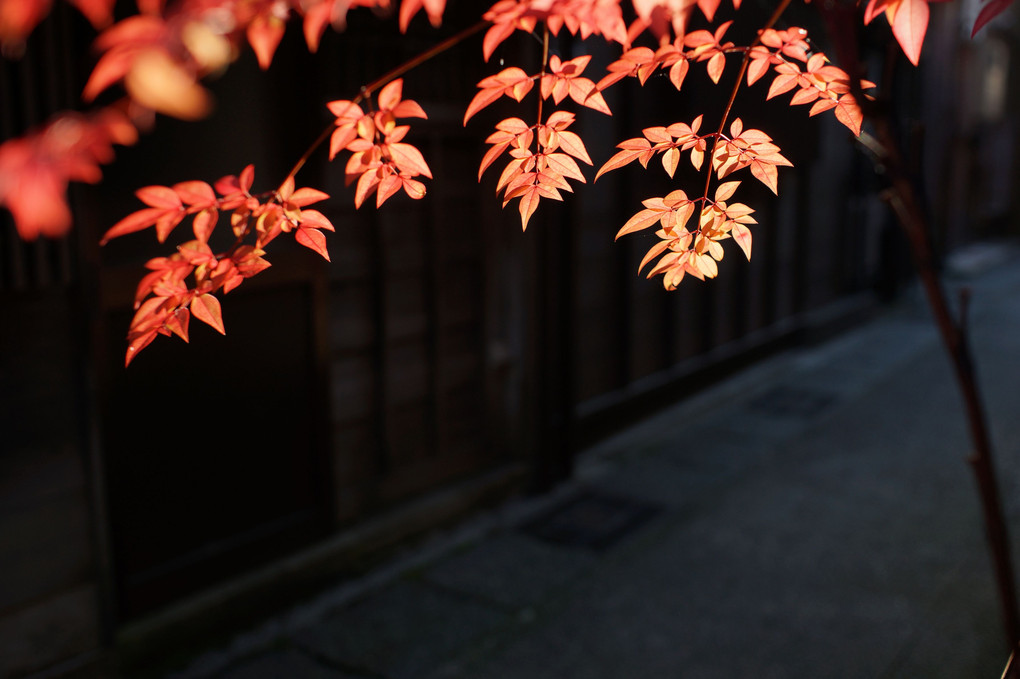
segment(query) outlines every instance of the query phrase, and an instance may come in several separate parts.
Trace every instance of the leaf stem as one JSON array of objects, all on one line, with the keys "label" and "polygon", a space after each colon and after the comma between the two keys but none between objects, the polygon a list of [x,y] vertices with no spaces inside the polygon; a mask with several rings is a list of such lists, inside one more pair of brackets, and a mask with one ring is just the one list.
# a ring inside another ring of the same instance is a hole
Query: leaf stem
[{"label": "leaf stem", "polygon": [[549,32],[548,25],[543,22],[544,27],[542,44],[543,44],[543,49],[540,73],[538,77],[539,89],[537,120],[537,124],[541,125],[542,121],[544,97],[542,95],[541,88],[542,80],[546,74],[546,68],[548,63],[549,49]]},{"label": "leaf stem", "polygon": [[704,192],[704,197],[708,196],[713,170],[714,155],[724,131],[738,92],[740,88],[751,59],[752,50],[761,43],[761,38],[764,32],[772,28],[791,3],[792,0],[782,0],[764,25],[760,28],[756,37],[747,48],[741,63],[740,69],[716,132],[709,160]]}]

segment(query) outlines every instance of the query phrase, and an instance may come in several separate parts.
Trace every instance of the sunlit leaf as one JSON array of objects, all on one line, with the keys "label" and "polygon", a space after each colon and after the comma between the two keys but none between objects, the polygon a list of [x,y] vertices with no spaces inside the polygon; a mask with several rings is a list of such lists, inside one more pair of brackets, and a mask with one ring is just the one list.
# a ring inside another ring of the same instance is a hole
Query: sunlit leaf
[{"label": "sunlit leaf", "polygon": [[225,334],[220,303],[218,299],[214,296],[209,294],[197,295],[190,303],[190,310],[192,315],[199,320],[209,325],[222,334]]}]

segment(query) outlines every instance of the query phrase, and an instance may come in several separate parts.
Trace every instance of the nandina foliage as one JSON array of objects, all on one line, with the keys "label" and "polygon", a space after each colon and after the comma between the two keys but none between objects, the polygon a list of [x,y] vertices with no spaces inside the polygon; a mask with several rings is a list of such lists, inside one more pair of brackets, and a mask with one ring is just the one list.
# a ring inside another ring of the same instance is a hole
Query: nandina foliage
[{"label": "nandina foliage", "polygon": [[[854,135],[861,135],[864,118],[859,100],[874,83],[854,80],[816,47],[803,28],[774,26],[791,0],[784,0],[749,45],[727,39],[732,21],[714,24],[721,0],[631,0],[628,11],[621,0],[499,0],[481,12],[482,58],[487,62],[500,44],[516,32],[534,33],[543,46],[538,72],[507,65],[478,83],[478,92],[465,107],[464,124],[504,96],[522,105],[522,114],[496,122],[480,162],[479,178],[498,161],[505,162],[495,186],[505,206],[515,200],[524,229],[544,199],[558,201],[586,178],[582,165],[594,165],[583,140],[573,128],[578,108],[613,115],[603,93],[629,77],[643,85],[659,72],[680,92],[692,71],[701,70],[730,100],[720,120],[665,121],[617,144],[619,151],[602,163],[593,180],[636,161],[645,168],[656,156],[671,179],[685,156],[704,181],[647,200],[619,230],[616,238],[655,227],[658,239],[641,262],[671,290],[688,274],[703,280],[716,276],[729,239],[750,259],[754,209],[734,199],[744,179],[727,179],[742,170],[778,194],[780,167],[792,165],[774,139],[730,112],[739,87],[758,87],[766,100],[790,95],[790,106],[809,105],[808,116],[829,112]],[[99,55],[81,97],[86,104],[114,87],[124,92],[120,102],[85,113],[60,113],[50,123],[0,145],[0,203],[12,213],[18,233],[25,239],[64,234],[72,222],[65,196],[68,181],[98,182],[102,165],[113,160],[113,144],[131,144],[159,113],[188,120],[204,117],[212,105],[201,79],[225,70],[247,44],[263,69],[269,67],[289,22],[299,18],[309,51],[316,51],[327,27],[343,31],[349,10],[395,12],[402,31],[421,11],[435,27],[441,22],[446,0],[145,0],[137,0],[138,13],[113,24],[111,0],[70,0],[100,31],[93,47]],[[307,206],[330,198],[314,188],[296,188],[295,176],[318,144],[329,140],[329,160],[345,157],[344,175],[358,209],[374,194],[376,209],[402,190],[411,199],[423,199],[432,173],[405,120],[428,117],[420,105],[404,96],[404,72],[471,35],[470,29],[368,85],[352,98],[327,103],[335,120],[274,190],[253,194],[254,167],[212,183],[196,180],[138,189],[135,194],[145,206],[108,229],[102,242],[152,227],[160,244],[188,220],[192,232],[169,256],[152,258],[135,295],[136,312],[128,333],[128,363],[160,333],[187,339],[191,316],[225,332],[219,297],[270,266],[265,249],[283,233],[329,260],[325,231],[335,230],[324,214]],[[860,17],[867,24],[883,13],[908,60],[918,64],[933,0],[869,0]],[[5,54],[17,53],[29,32],[47,13],[53,0],[0,0],[0,42]],[[619,55],[602,74],[591,73],[588,54],[565,59],[549,50],[550,39],[565,32],[584,41],[595,36],[619,46]],[[208,241],[224,218],[234,236],[233,246],[216,253]],[[1013,0],[989,0],[977,18],[975,34]],[[707,28],[689,30],[694,21],[707,22]]]}]

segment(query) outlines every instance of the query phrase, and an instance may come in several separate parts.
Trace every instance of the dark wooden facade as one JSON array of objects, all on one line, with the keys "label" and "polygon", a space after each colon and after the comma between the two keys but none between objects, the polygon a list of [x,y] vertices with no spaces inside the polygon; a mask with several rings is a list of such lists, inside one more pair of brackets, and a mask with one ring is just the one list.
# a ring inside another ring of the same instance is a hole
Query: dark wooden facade
[{"label": "dark wooden facade", "polygon": [[[475,173],[495,111],[463,127],[460,118],[478,80],[497,68],[476,58],[477,42],[439,59],[409,80],[405,91],[431,114],[411,132],[437,175],[424,202],[396,198],[381,209],[354,210],[340,169],[318,154],[298,180],[334,195],[326,210],[336,225],[329,266],[308,250],[274,244],[273,267],[223,300],[228,337],[195,327],[191,344],[158,340],[126,372],[122,367],[123,338],[140,263],[165,251],[144,235],[97,248],[98,234],[135,206],[130,190],[141,185],[220,177],[255,162],[257,187],[268,187],[330,120],[323,102],[352,95],[360,85],[437,40],[423,28],[403,40],[369,17],[354,17],[348,33],[328,38],[315,58],[290,34],[270,73],[257,73],[249,54],[213,87],[221,104],[211,120],[189,126],[161,120],[157,133],[122,153],[101,187],[74,190],[77,230],[65,242],[22,244],[7,221],[0,228],[0,543],[0,675],[21,676],[48,669],[97,671],[147,661],[151,652],[248,614],[268,611],[339,577],[360,572],[392,546],[515,493],[546,489],[569,475],[573,456],[582,446],[780,345],[867,309],[889,273],[896,242],[874,197],[875,181],[842,128],[827,120],[804,122],[780,104],[761,108],[757,91],[743,99],[798,167],[781,172],[779,199],[754,188],[745,200],[759,211],[752,262],[731,248],[715,282],[691,282],[672,294],[635,273],[650,238],[634,236],[613,244],[613,234],[645,198],[671,190],[661,171],[626,170],[608,175],[564,204],[544,206],[523,236],[514,210],[500,212],[491,175],[478,184]],[[87,65],[72,60],[88,44],[78,18],[59,7],[53,22],[40,29],[23,61],[3,64],[0,137],[7,138],[74,102]],[[692,115],[690,105],[653,81],[642,92],[628,85],[609,101],[616,115],[582,114],[580,122],[596,163],[608,158],[614,142]],[[462,26],[477,8],[452,1],[445,33]],[[508,63],[533,50],[525,39],[504,49]],[[688,97],[710,92],[692,76]]]}]

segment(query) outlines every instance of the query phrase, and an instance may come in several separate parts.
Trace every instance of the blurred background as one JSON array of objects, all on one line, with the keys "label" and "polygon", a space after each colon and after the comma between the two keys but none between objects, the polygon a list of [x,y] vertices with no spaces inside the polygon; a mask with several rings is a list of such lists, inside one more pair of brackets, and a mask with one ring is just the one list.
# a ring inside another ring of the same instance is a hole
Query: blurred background
[{"label": "blurred background", "polygon": [[[160,338],[125,371],[123,357],[134,289],[146,260],[172,251],[145,232],[98,247],[100,234],[138,206],[133,189],[193,179],[211,181],[255,164],[255,191],[271,189],[332,118],[323,104],[355,95],[361,85],[477,19],[476,3],[451,1],[438,32],[417,20],[406,37],[368,13],[352,12],[347,32],[329,35],[313,56],[291,26],[269,72],[260,72],[250,51],[210,86],[218,104],[210,118],[193,124],[162,119],[136,146],[121,149],[99,186],[72,186],[75,229],[62,241],[20,242],[7,213],[0,214],[0,677],[40,676],[144,665],[205,635],[272,613],[332,583],[368,572],[396,549],[510,498],[547,492],[571,478],[577,454],[653,412],[781,349],[838,332],[894,300],[911,277],[910,252],[879,197],[883,182],[842,125],[777,101],[764,103],[764,85],[742,90],[734,109],[746,124],[769,132],[796,167],[781,169],[779,197],[748,184],[743,200],[756,210],[754,257],[748,264],[733,248],[713,282],[686,281],[676,293],[635,273],[652,236],[612,238],[643,200],[675,187],[661,171],[627,167],[581,188],[563,204],[544,204],[523,236],[515,209],[500,211],[495,169],[478,182],[477,170],[492,123],[522,110],[504,103],[461,125],[476,83],[502,65],[534,66],[539,54],[529,38],[510,39],[486,65],[477,39],[407,75],[403,96],[417,100],[430,115],[409,133],[436,175],[424,202],[395,197],[380,210],[355,208],[341,168],[319,151],[298,177],[298,185],[320,188],[333,197],[322,209],[338,228],[329,238],[331,265],[306,249],[276,241],[269,254],[273,267],[223,299],[227,337],[193,325],[191,344]],[[973,242],[1016,237],[1018,52],[1015,11],[969,39],[978,2],[935,4],[920,68],[900,60],[892,72],[895,112],[927,198],[939,257]],[[89,71],[92,28],[76,13],[60,3],[30,38],[25,55],[0,63],[0,139],[15,137],[63,108],[75,108]],[[613,117],[586,110],[577,123],[597,166],[644,127],[719,115],[724,93],[694,68],[680,97],[664,78],[620,84],[607,97]],[[600,68],[614,58],[606,45],[559,39],[552,48],[566,58],[591,50]],[[881,68],[890,31],[877,20],[860,45]],[[824,45],[824,27],[799,6],[788,16]],[[767,15],[767,3],[745,3],[738,25]]]}]

